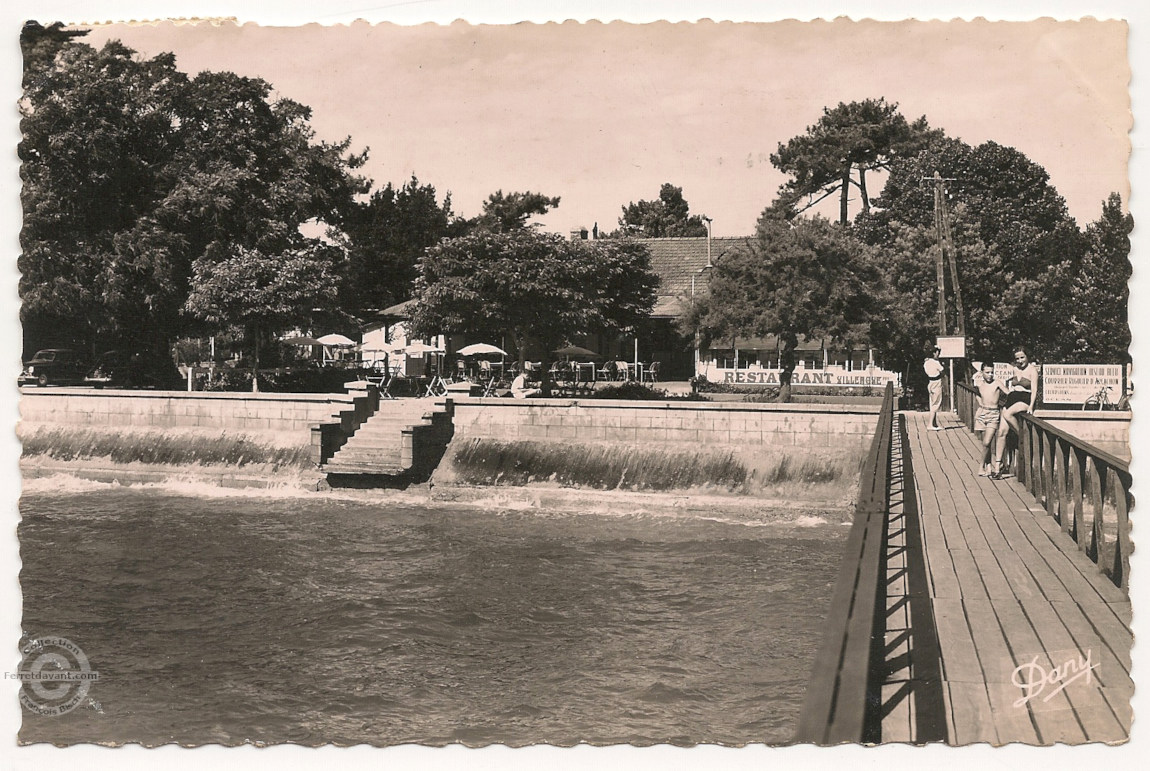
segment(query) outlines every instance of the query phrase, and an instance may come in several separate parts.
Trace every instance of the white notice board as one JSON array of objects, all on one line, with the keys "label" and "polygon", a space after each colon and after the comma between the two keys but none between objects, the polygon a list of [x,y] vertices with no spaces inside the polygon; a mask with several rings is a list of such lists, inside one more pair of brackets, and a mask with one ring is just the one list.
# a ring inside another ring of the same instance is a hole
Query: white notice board
[{"label": "white notice board", "polygon": [[940,358],[947,359],[961,359],[966,357],[966,337],[948,337],[938,336],[936,344],[940,349]]},{"label": "white notice board", "polygon": [[1115,402],[1122,397],[1122,365],[1081,364],[1046,364],[1042,366],[1041,379],[1043,389],[1042,396],[1044,403],[1071,403],[1080,404],[1096,394],[1103,387],[1110,386],[1109,399]]}]

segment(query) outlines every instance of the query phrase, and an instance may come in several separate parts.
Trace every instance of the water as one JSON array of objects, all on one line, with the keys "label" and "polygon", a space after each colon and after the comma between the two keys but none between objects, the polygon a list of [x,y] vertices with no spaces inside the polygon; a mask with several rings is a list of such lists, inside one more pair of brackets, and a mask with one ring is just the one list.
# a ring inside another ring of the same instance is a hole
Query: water
[{"label": "water", "polygon": [[22,742],[263,743],[535,743],[785,743],[791,739],[825,614],[846,528],[809,519],[796,523],[670,516],[654,511],[561,514],[426,504],[401,497],[381,502],[359,496],[183,495],[179,489],[139,489],[33,480],[20,503],[25,633],[64,636],[81,646],[101,678],[90,688],[90,703],[58,718],[24,713]]}]

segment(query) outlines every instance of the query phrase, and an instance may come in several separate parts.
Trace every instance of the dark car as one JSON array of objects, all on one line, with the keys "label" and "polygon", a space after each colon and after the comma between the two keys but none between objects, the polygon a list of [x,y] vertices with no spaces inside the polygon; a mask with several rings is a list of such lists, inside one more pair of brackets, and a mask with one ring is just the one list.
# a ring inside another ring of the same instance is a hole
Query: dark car
[{"label": "dark car", "polygon": [[20,385],[37,385],[42,386],[80,383],[83,379],[87,369],[84,360],[76,350],[60,348],[39,350],[26,364],[18,379]]},{"label": "dark car", "polygon": [[183,382],[177,369],[169,357],[160,355],[151,355],[140,352],[129,353],[120,351],[110,351],[101,355],[94,366],[84,378],[84,382],[97,388],[109,387],[118,388],[152,388],[166,390],[175,390],[180,388]]}]

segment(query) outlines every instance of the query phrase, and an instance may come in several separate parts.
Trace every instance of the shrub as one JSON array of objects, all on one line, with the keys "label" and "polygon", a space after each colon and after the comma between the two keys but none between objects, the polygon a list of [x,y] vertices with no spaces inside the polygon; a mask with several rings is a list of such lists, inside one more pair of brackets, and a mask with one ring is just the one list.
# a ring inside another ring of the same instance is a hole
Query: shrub
[{"label": "shrub", "polygon": [[595,399],[648,400],[665,400],[669,398],[666,391],[659,389],[655,389],[637,382],[631,381],[616,385],[612,385],[596,390],[593,395]]}]

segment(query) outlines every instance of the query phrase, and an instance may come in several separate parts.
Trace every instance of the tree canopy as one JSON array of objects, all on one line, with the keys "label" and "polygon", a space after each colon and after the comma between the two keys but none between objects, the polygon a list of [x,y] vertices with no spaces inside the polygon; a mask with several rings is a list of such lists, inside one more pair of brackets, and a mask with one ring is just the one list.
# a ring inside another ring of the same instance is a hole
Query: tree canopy
[{"label": "tree canopy", "polygon": [[337,287],[334,265],[340,257],[338,250],[312,240],[295,249],[273,255],[242,247],[227,255],[215,254],[195,260],[193,266],[193,287],[187,299],[185,308],[191,315],[222,327],[235,325],[243,328],[251,353],[253,391],[258,389],[258,373],[261,337],[308,319],[313,312],[331,309],[337,300]]},{"label": "tree canopy", "polygon": [[346,234],[347,262],[341,278],[341,302],[349,314],[365,319],[370,313],[410,299],[418,261],[424,250],[452,232],[457,220],[452,210],[450,193],[438,204],[435,188],[429,184],[422,184],[414,176],[397,189],[390,183],[384,188],[373,193],[366,202],[356,204],[345,219],[342,230]]},{"label": "tree canopy", "polygon": [[639,235],[650,238],[665,237],[699,237],[708,234],[703,215],[690,215],[688,202],[683,197],[682,188],[665,182],[661,187],[658,199],[632,202],[622,208],[622,216],[619,221],[621,235]]},{"label": "tree canopy", "polygon": [[504,194],[502,190],[497,190],[484,201],[482,213],[469,223],[472,228],[486,230],[498,233],[514,231],[528,227],[528,221],[532,216],[545,214],[560,204],[560,196],[552,197],[529,191]]},{"label": "tree canopy", "polygon": [[287,99],[273,99],[268,82],[227,73],[204,72],[192,78],[177,70],[171,53],[144,60],[115,40],[97,50],[53,29],[24,29],[25,89],[21,107],[24,227],[21,233],[20,288],[27,343],[132,344],[160,348],[197,321],[184,310],[192,285],[194,263],[240,253],[276,255],[317,253],[320,243],[301,234],[300,226],[309,221],[338,226],[369,183],[354,174],[367,154],[349,154],[350,140],[331,144],[314,140],[309,108]]},{"label": "tree canopy", "polygon": [[[528,228],[499,233],[483,231],[444,241],[426,250],[419,266],[410,331],[416,335],[463,333],[494,336],[507,333],[520,353],[520,362],[529,346],[539,350],[546,372],[553,351],[582,335],[632,328],[648,316],[654,303],[658,279],[650,270],[647,248],[628,240],[570,241]],[[550,384],[544,379],[545,393]]]},{"label": "tree canopy", "polygon": [[[697,307],[698,326],[704,342],[739,335],[777,336],[782,343],[785,358],[793,352],[799,337],[814,338],[828,337],[844,346],[865,344],[875,335],[874,325],[883,306],[883,289],[875,253],[845,230],[820,217],[799,219],[791,223],[770,213],[760,219],[756,234],[745,246],[728,253],[715,265],[708,294]],[[784,389],[780,397],[785,401],[789,395]]]},{"label": "tree canopy", "polygon": [[1074,354],[1079,361],[1097,363],[1129,362],[1131,334],[1128,319],[1128,282],[1132,274],[1129,236],[1133,228],[1133,217],[1122,212],[1121,197],[1113,192],[1103,204],[1100,218],[1088,226],[1085,235],[1088,245],[1080,270],[1074,274],[1072,288],[1075,299],[1071,322],[1074,339]]},{"label": "tree canopy", "polygon": [[[974,147],[953,138],[937,142],[915,157],[893,161],[882,195],[875,200],[875,210],[855,220],[859,237],[884,252],[888,278],[897,285],[902,296],[935,300],[937,291],[932,273],[921,268],[932,264],[932,250],[936,248],[933,221],[933,187],[922,179],[937,172],[947,179],[960,277],[971,347],[980,356],[1007,356],[1012,345],[1027,344],[1044,360],[1064,360],[1073,353],[1073,337],[1068,334],[1067,311],[1075,305],[1070,278],[1078,271],[1086,244],[1045,170],[1016,149],[990,142]],[[914,360],[937,331],[928,314],[914,321],[915,329],[886,330],[901,341],[892,353],[905,360]]]},{"label": "tree canopy", "polygon": [[[869,212],[871,204],[867,180],[867,173],[886,169],[895,158],[912,156],[932,142],[942,137],[941,131],[930,129],[924,116],[910,124],[897,110],[898,105],[881,98],[840,104],[833,108],[825,108],[823,116],[803,134],[779,144],[777,152],[771,155],[771,164],[791,178],[779,190],[777,207],[792,216],[838,191],[840,198],[840,225],[849,222],[849,202],[852,185],[858,192],[863,212]],[[814,198],[805,206],[796,208],[802,198]]]}]

